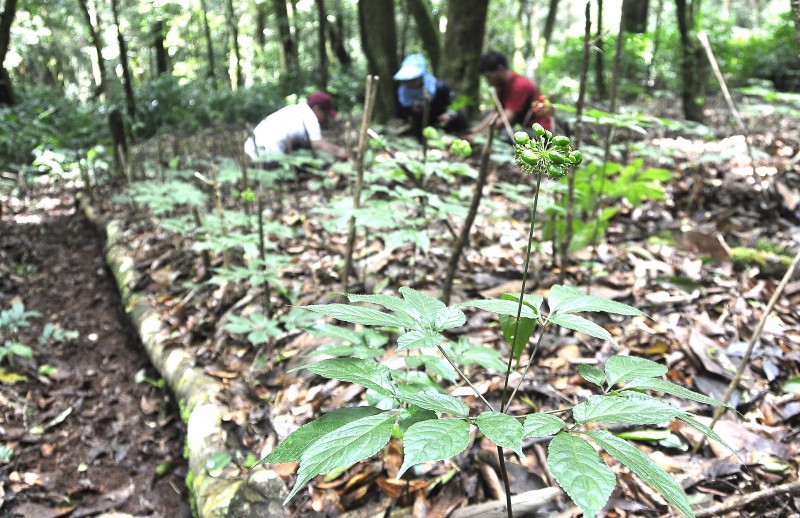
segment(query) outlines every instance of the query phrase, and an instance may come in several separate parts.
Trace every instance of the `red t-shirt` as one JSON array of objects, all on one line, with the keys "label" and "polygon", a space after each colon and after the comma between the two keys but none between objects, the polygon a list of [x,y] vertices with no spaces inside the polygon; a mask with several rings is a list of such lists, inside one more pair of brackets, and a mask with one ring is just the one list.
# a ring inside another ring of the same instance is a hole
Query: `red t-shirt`
[{"label": "red t-shirt", "polygon": [[514,119],[509,121],[512,125],[521,123],[533,104],[539,98],[539,92],[533,83],[525,77],[514,72],[512,72],[508,82],[503,90],[497,94],[502,106],[506,110],[513,110],[515,113]]}]

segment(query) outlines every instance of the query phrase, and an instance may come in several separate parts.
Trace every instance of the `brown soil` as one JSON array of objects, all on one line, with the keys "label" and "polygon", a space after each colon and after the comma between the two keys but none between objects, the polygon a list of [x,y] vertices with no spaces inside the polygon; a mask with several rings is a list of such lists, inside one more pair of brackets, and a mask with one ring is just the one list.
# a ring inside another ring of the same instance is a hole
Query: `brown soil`
[{"label": "brown soil", "polygon": [[[0,310],[9,308],[14,300],[23,302],[26,309],[40,313],[16,338],[34,348],[34,360],[17,360],[13,372],[24,375],[28,381],[0,385],[0,442],[15,452],[9,463],[0,462],[0,516],[7,517],[91,516],[113,511],[139,516],[177,517],[190,516],[185,482],[186,464],[181,456],[185,430],[167,390],[135,379],[141,369],[152,381],[158,380],[124,312],[114,281],[104,264],[102,237],[76,210],[72,194],[42,194],[37,198],[35,208],[4,210],[0,222]],[[37,340],[47,322],[80,332],[77,339],[38,345]],[[38,370],[44,364],[56,368],[54,373],[42,374]]]}]

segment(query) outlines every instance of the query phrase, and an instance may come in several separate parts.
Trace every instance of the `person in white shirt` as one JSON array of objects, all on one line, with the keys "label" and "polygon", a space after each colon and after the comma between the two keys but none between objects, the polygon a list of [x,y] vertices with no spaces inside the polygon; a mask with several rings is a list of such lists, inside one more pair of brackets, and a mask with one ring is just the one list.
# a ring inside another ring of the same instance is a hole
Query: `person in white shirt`
[{"label": "person in white shirt", "polygon": [[251,135],[244,143],[244,151],[254,162],[263,161],[277,155],[291,153],[294,149],[304,148],[327,153],[338,159],[348,159],[347,150],[322,138],[321,126],[337,116],[331,95],[326,92],[319,91],[309,96],[307,103],[289,105],[269,115],[256,126]]}]

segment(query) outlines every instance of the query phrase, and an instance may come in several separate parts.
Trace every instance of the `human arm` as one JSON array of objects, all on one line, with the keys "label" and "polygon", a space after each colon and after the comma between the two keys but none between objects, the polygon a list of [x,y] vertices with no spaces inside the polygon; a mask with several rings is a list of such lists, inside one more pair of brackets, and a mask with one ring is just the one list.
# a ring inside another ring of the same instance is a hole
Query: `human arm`
[{"label": "human arm", "polygon": [[322,138],[311,141],[311,146],[314,151],[324,152],[333,156],[339,160],[344,160],[349,158],[349,154],[347,150]]}]

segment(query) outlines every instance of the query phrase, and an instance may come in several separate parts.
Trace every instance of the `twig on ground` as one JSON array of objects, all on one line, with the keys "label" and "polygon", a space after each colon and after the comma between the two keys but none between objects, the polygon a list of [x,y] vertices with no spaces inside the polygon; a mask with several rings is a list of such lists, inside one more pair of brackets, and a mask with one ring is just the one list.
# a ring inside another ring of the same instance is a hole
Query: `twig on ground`
[{"label": "twig on ground", "polygon": [[[527,492],[510,497],[513,508],[521,517],[552,502],[564,493],[558,488],[545,488]],[[506,515],[506,509],[505,502],[498,500],[455,510],[450,516],[450,518],[504,518]]]}]

